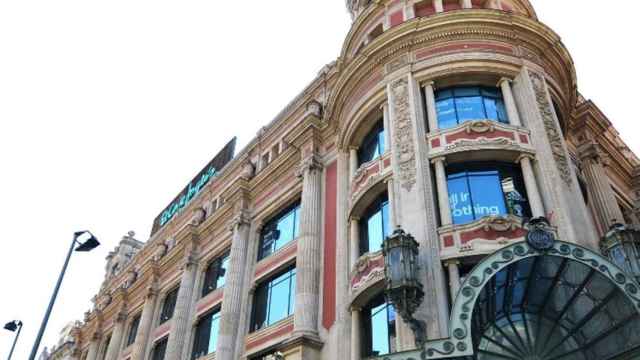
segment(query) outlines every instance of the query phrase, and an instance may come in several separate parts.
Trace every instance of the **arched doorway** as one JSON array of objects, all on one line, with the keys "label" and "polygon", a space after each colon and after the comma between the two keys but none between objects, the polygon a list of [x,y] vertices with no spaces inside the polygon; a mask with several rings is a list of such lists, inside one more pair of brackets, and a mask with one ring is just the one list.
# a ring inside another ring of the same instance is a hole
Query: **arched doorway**
[{"label": "arched doorway", "polygon": [[507,247],[491,255],[476,266],[466,279],[454,302],[450,326],[451,333],[448,339],[427,342],[423,350],[390,355],[384,359],[393,360],[444,359],[489,360],[613,360],[640,359],[640,286],[630,277],[602,256],[574,244],[557,241],[548,251],[538,251],[525,242]]}]

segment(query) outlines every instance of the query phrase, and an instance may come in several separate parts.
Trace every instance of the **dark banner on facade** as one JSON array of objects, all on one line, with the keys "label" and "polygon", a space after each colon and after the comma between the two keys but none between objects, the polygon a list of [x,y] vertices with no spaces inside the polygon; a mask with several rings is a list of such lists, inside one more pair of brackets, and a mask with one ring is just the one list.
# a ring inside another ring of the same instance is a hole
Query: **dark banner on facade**
[{"label": "dark banner on facade", "polygon": [[214,179],[221,170],[233,159],[235,150],[236,138],[234,137],[183,190],[169,205],[166,209],[155,218],[150,236],[154,234],[168,222],[185,207],[189,204],[192,199],[210,182]]}]

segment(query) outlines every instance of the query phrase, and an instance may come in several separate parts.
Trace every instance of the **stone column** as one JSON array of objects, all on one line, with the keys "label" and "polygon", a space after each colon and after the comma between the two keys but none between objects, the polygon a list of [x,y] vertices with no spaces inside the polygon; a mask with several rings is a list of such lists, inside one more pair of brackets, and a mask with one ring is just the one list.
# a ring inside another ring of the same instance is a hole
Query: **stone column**
[{"label": "stone column", "polygon": [[86,360],[97,360],[100,342],[100,337],[96,334],[94,334],[91,339],[89,346],[88,354],[87,355]]},{"label": "stone column", "polygon": [[398,212],[396,208],[397,204],[395,197],[395,190],[393,177],[386,180],[387,184],[387,190],[389,202],[388,206],[389,208],[389,228],[391,234],[395,230],[399,223],[397,216]]},{"label": "stone column", "polygon": [[603,233],[607,231],[610,225],[614,222],[624,223],[624,217],[616,198],[615,193],[608,179],[606,168],[609,160],[607,155],[602,150],[599,144],[593,142],[589,142],[579,147],[578,152],[583,164],[583,169],[588,189],[596,211],[596,216],[598,219]]},{"label": "stone column", "polygon": [[353,179],[355,174],[358,169],[358,157],[357,148],[353,147],[352,146],[349,150],[349,161],[350,179]]},{"label": "stone column", "polygon": [[436,188],[438,197],[439,207],[439,212],[442,226],[450,225],[453,223],[452,218],[449,199],[448,190],[447,178],[445,168],[445,157],[439,157],[432,160],[433,164],[435,165],[436,181]]},{"label": "stone column", "polygon": [[361,319],[361,309],[352,309],[351,314],[352,325],[351,326],[351,360],[359,360],[362,358],[361,351],[362,340],[361,339],[361,326],[362,328]]},{"label": "stone column", "polygon": [[424,87],[425,96],[426,102],[426,106],[427,116],[428,120],[429,132],[432,133],[438,130],[438,126],[437,111],[435,97],[434,82],[428,82]]},{"label": "stone column", "polygon": [[535,175],[533,170],[531,161],[534,157],[529,154],[522,154],[517,161],[520,163],[522,171],[523,179],[527,193],[528,199],[531,208],[532,218],[545,216],[545,212],[542,199],[538,187]]},{"label": "stone column", "polygon": [[126,314],[122,309],[116,316],[115,323],[110,342],[105,355],[105,360],[117,360],[119,357],[126,320]]},{"label": "stone column", "polygon": [[388,103],[385,102],[381,107],[381,109],[383,113],[383,122],[385,133],[385,148],[387,152],[389,150],[391,145],[390,124],[389,114]]},{"label": "stone column", "polygon": [[322,211],[322,163],[313,155],[302,162],[299,172],[303,179],[303,184],[300,217],[300,234],[297,245],[295,310],[294,317],[294,336],[303,336],[318,339],[318,318],[320,303],[321,241]]},{"label": "stone column", "polygon": [[470,0],[461,0],[461,4],[462,8],[467,9],[471,9],[472,7],[472,1]]},{"label": "stone column", "polygon": [[216,353],[216,359],[221,360],[236,360],[235,347],[238,336],[238,331],[242,307],[242,296],[244,289],[244,281],[246,265],[248,260],[247,255],[250,229],[249,216],[246,210],[240,210],[231,225],[233,233],[232,243],[230,253],[229,268],[227,272],[222,305],[217,348]]},{"label": "stone column", "polygon": [[146,354],[151,331],[152,329],[154,315],[157,304],[158,293],[155,285],[151,285],[148,289],[146,295],[146,299],[144,304],[136,338],[132,355],[132,359],[146,359]]},{"label": "stone column", "polygon": [[459,268],[460,262],[456,260],[446,261],[446,265],[448,269],[449,281],[451,296],[452,303],[454,302],[460,288],[460,281]]},{"label": "stone column", "polygon": [[434,10],[435,8],[436,13],[440,13],[444,11],[443,2],[443,0],[433,0]]},{"label": "stone column", "polygon": [[360,249],[359,244],[360,240],[359,227],[359,223],[360,219],[356,217],[352,217],[349,222],[350,226],[350,269],[353,269],[358,260],[360,256]]},{"label": "stone column", "polygon": [[514,126],[522,126],[519,114],[513,94],[511,86],[511,79],[503,78],[499,81],[499,85],[501,89],[505,106],[507,112],[509,123]]},{"label": "stone column", "polygon": [[189,317],[195,280],[198,266],[198,264],[193,255],[189,254],[184,261],[182,276],[172,321],[171,331],[168,340],[166,356],[167,359],[179,359],[185,344],[185,339],[190,328]]}]

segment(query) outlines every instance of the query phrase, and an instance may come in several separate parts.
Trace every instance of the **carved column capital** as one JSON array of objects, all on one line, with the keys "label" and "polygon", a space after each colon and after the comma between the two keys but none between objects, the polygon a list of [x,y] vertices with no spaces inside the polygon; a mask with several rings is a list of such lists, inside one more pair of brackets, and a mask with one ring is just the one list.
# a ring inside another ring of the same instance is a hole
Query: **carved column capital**
[{"label": "carved column capital", "polygon": [[233,232],[237,227],[246,225],[250,225],[251,221],[251,218],[249,210],[245,209],[240,209],[234,216],[231,220],[228,225],[228,229]]},{"label": "carved column capital", "polygon": [[317,171],[321,171],[324,166],[317,155],[314,154],[308,157],[301,162],[297,170],[296,169],[296,174],[298,177],[302,177],[309,172]]},{"label": "carved column capital", "polygon": [[434,164],[439,163],[437,162],[442,162],[444,166],[445,164],[446,166],[446,157],[442,156],[438,157],[436,157],[432,159],[431,158],[431,163]]},{"label": "carved column capital", "polygon": [[590,141],[584,144],[583,144],[578,147],[578,154],[581,161],[586,162],[592,162],[599,163],[603,166],[608,166],[610,163],[610,158],[603,149],[601,145],[594,141]]},{"label": "carved column capital", "polygon": [[515,162],[519,164],[520,163],[525,159],[529,159],[531,161],[535,161],[536,158],[535,155],[534,155],[530,153],[523,153],[519,155]]}]

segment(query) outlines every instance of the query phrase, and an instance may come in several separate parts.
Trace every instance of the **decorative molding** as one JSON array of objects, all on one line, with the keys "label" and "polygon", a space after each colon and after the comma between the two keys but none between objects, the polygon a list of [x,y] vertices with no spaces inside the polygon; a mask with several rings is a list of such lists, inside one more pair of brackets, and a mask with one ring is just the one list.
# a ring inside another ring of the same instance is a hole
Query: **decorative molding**
[{"label": "decorative molding", "polygon": [[314,154],[302,160],[302,161],[296,170],[296,176],[301,178],[304,177],[307,172],[322,171],[324,167],[318,155]]},{"label": "decorative molding", "polygon": [[414,140],[413,135],[414,131],[410,113],[411,109],[409,98],[408,78],[404,77],[391,84],[391,89],[393,97],[394,113],[393,120],[395,143],[398,163],[400,186],[409,193],[416,183],[416,158]]},{"label": "decorative molding", "polygon": [[529,70],[538,106],[543,122],[555,161],[561,177],[567,185],[571,185],[573,182],[570,165],[563,143],[563,138],[558,127],[551,104],[549,101],[544,77],[537,73]]},{"label": "decorative molding", "polygon": [[374,278],[373,284],[384,278],[385,277],[384,268],[384,259],[381,252],[379,251],[372,253],[368,253],[360,257],[353,268],[350,275],[351,289],[354,294],[359,293],[361,288],[366,289],[365,284],[370,284]]}]

